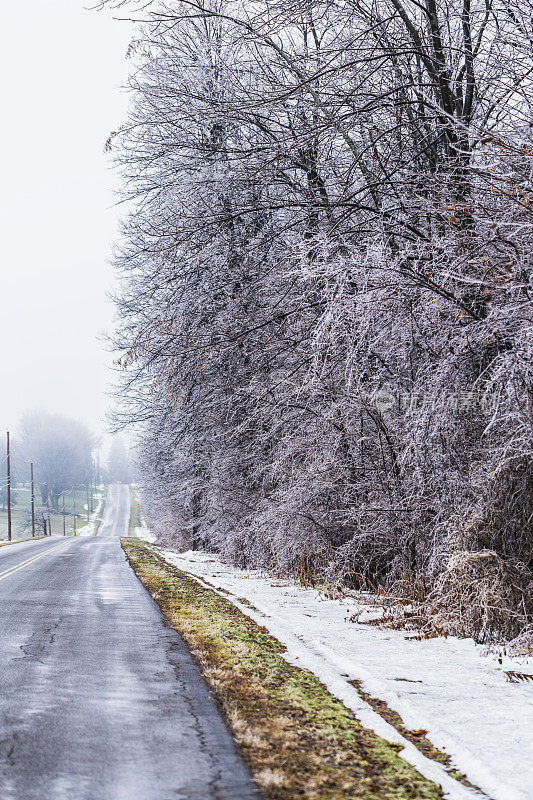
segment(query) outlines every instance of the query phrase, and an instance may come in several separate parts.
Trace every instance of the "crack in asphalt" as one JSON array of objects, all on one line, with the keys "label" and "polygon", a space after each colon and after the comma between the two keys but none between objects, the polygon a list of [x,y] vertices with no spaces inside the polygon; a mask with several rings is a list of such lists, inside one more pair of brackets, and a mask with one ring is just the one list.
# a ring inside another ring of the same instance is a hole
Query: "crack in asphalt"
[{"label": "crack in asphalt", "polygon": [[[54,644],[56,632],[64,618],[63,614],[56,622],[51,625],[33,633],[25,644],[20,645],[20,650],[24,653],[23,657],[16,660],[22,660],[29,659],[44,665],[44,658],[50,654],[52,644]],[[48,638],[47,642],[42,640]]]},{"label": "crack in asphalt", "polygon": [[[201,800],[221,800],[221,796],[218,791],[223,775],[221,766],[214,751],[209,748],[205,733],[205,727],[201,722],[194,703],[189,691],[189,682],[182,676],[180,665],[176,659],[178,649],[175,643],[169,642],[167,648],[167,654],[168,660],[174,671],[177,685],[175,692],[184,698],[193,721],[199,747],[210,766],[207,788],[208,794],[203,793]],[[170,625],[165,618],[164,626],[182,641],[182,637]],[[209,688],[206,683],[206,690],[211,698],[215,701]],[[193,667],[198,669],[197,664],[193,660]]]},{"label": "crack in asphalt", "polygon": [[0,586],[2,609],[0,640],[0,800],[133,800],[258,800],[259,796],[248,769],[240,755],[211,692],[185,642],[167,622],[126,561],[118,537],[127,531],[130,496],[128,486],[109,486],[111,510],[107,514],[109,534],[71,543],[68,559],[53,557],[35,563],[30,570],[18,571]]},{"label": "crack in asphalt", "polygon": [[10,767],[14,767],[16,763],[16,759],[14,757],[15,750],[19,742],[19,735],[15,732],[5,739],[0,742],[0,746],[3,750],[4,747],[7,748],[4,757]]}]

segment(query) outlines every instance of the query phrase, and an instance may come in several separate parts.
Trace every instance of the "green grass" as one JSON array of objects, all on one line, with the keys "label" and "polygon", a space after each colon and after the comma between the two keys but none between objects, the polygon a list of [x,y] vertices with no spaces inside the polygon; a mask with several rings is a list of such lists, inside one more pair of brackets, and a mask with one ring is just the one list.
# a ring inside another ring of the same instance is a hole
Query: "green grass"
[{"label": "green grass", "polygon": [[[29,489],[16,487],[14,489],[15,501],[12,505],[12,535],[14,539],[26,538],[31,535],[31,526],[29,522],[29,514],[31,507],[31,493]],[[78,531],[87,524],[86,497],[86,492],[84,488],[76,489],[76,530]],[[73,513],[74,501],[71,490],[65,494],[65,506],[66,518],[65,523],[66,535],[73,535],[74,531]],[[59,513],[51,510],[51,520],[52,534],[63,535],[62,498],[59,502]],[[35,494],[36,522],[36,536],[43,535],[43,525],[39,520],[42,503],[40,492],[37,490]],[[6,540],[8,533],[7,511],[0,510],[0,540]],[[93,509],[99,501],[93,493]]]},{"label": "green grass", "polygon": [[34,537],[27,537],[22,539],[18,539],[10,541],[0,541],[0,548],[8,546],[12,544],[29,541],[37,541],[46,538],[44,535],[37,535]]},{"label": "green grass", "polygon": [[163,561],[151,547],[135,538],[122,540],[122,545],[136,573],[157,602],[173,627],[183,636],[197,660],[220,705],[238,744],[266,798],[273,800],[434,800],[443,796],[440,787],[423,777],[397,754],[401,747],[389,743],[361,726],[350,710],[331,694],[312,673],[289,664],[283,657],[285,647],[223,597]]},{"label": "green grass", "polygon": [[136,528],[141,526],[139,515],[139,508],[140,508],[137,496],[134,487],[130,485],[130,517],[128,533],[129,537],[136,537]]},{"label": "green grass", "polygon": [[[31,525],[27,524],[26,514],[18,511],[13,511],[12,516],[12,537],[17,540],[23,538],[31,537]],[[63,535],[63,526],[62,515],[51,513],[51,526],[53,534],[59,535]],[[0,540],[6,540],[8,535],[7,512],[0,512]],[[65,521],[66,535],[72,535],[74,531],[73,520],[72,516],[67,516]],[[42,521],[36,514],[36,536],[43,535],[43,528]],[[76,519],[76,529],[78,530],[82,527],[87,524],[85,516]]]}]

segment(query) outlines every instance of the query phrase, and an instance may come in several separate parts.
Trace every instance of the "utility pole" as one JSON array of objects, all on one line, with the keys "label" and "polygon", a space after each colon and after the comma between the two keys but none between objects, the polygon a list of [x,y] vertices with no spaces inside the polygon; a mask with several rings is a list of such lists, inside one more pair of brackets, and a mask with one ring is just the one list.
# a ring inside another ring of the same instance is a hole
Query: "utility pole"
[{"label": "utility pole", "polygon": [[62,506],[63,526],[63,534],[65,537],[66,533],[66,527],[65,506],[65,494],[63,491],[62,496]]},{"label": "utility pole", "polygon": [[45,483],[46,502],[47,512],[48,526],[49,536],[53,535],[52,534],[51,529],[51,523],[50,510],[49,501],[48,488],[46,484]]},{"label": "utility pole", "polygon": [[73,488],[73,524],[74,536],[76,536],[76,503],[75,488]]},{"label": "utility pole", "polygon": [[87,480],[86,485],[86,489],[87,509],[87,523],[89,523],[90,519],[90,515],[89,494],[89,484]]},{"label": "utility pole", "polygon": [[31,515],[32,533],[32,537],[35,537],[35,505],[34,482],[34,466],[33,462],[30,463],[31,483]]},{"label": "utility pole", "polygon": [[11,474],[10,451],[10,435],[7,431],[7,502],[8,524],[8,540],[11,541],[12,537],[12,529],[11,506]]}]

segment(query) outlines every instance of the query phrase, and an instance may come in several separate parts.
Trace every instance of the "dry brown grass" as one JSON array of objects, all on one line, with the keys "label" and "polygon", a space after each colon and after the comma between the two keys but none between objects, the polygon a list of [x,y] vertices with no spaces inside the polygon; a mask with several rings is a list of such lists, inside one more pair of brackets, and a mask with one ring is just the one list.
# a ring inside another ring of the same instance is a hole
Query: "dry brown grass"
[{"label": "dry brown grass", "polygon": [[513,560],[505,560],[492,550],[482,550],[477,552],[459,551],[450,557],[447,567],[438,578],[435,588],[429,596],[425,604],[425,611],[436,630],[449,634],[472,637],[481,642],[495,642],[513,638],[531,617],[532,608],[531,591],[531,575],[523,563]]},{"label": "dry brown grass", "polygon": [[349,710],[310,673],[289,664],[283,657],[283,646],[223,597],[160,560],[144,543],[129,539],[122,543],[133,567],[175,629],[184,637],[215,694],[228,724],[264,795],[271,800],[434,800],[443,796],[440,787],[425,779],[398,755],[399,747],[386,742],[360,725]]},{"label": "dry brown grass", "polygon": [[349,681],[363,699],[381,716],[428,758],[439,762],[451,776],[463,784],[476,790],[480,796],[484,796],[483,792],[468,781],[465,775],[453,767],[450,756],[437,748],[433,744],[425,735],[429,732],[425,730],[411,730],[405,726],[400,715],[389,707],[384,700],[373,697],[363,690],[361,681],[353,680]]}]

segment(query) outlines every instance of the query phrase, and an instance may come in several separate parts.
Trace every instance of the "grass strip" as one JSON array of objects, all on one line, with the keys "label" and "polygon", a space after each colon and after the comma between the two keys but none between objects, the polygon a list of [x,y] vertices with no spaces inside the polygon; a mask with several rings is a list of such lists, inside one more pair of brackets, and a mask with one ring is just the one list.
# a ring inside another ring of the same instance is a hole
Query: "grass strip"
[{"label": "grass strip", "polygon": [[30,537],[32,536],[22,539],[13,539],[10,541],[0,541],[0,547],[8,546],[19,543],[31,541],[37,541],[41,539],[47,538],[47,536],[39,535],[40,536]]},{"label": "grass strip", "polygon": [[362,683],[358,680],[347,681],[354,687],[362,699],[367,703],[405,738],[413,744],[428,758],[438,762],[445,768],[449,775],[464,785],[477,791],[481,795],[485,794],[481,789],[470,782],[463,773],[453,767],[451,757],[436,747],[425,735],[428,731],[413,731],[405,726],[400,715],[389,707],[385,701],[374,697],[362,689]]},{"label": "grass strip", "polygon": [[122,545],[133,568],[170,623],[187,642],[216,698],[258,785],[269,800],[413,800],[433,800],[444,797],[440,787],[423,777],[397,754],[402,747],[387,742],[360,725],[351,712],[310,672],[287,663],[282,655],[286,648],[226,599],[165,562],[146,544],[135,538],[122,539]]},{"label": "grass strip", "polygon": [[129,537],[136,537],[136,528],[141,527],[139,517],[138,507],[138,502],[136,492],[134,488],[130,484],[130,517],[128,533]]}]

